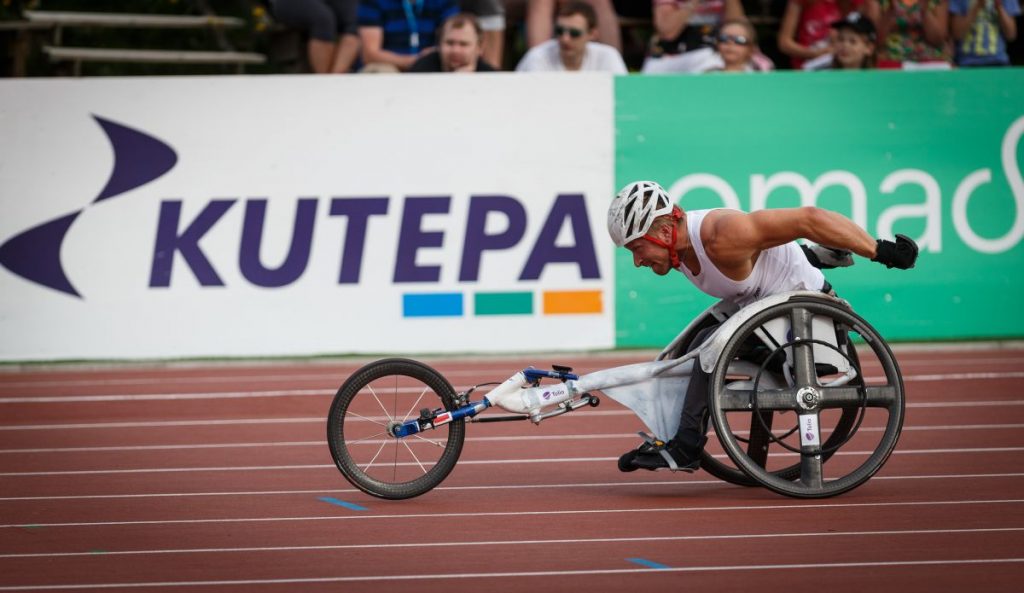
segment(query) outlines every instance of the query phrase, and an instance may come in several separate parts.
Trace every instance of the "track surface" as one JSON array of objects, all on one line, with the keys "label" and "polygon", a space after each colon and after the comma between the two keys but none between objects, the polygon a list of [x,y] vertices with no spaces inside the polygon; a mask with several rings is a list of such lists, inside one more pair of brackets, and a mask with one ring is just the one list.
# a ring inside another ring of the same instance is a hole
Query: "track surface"
[{"label": "track surface", "polygon": [[[359,363],[334,363],[29,369],[0,371],[0,590],[233,591],[379,591],[390,588],[453,592],[622,591],[631,588],[707,591],[825,589],[832,593],[877,591],[1020,591],[1024,576],[1024,349],[896,350],[906,384],[908,407],[902,441],[882,471],[861,488],[836,498],[805,502],[718,481],[706,474],[618,473],[614,459],[638,443],[639,420],[606,397],[596,411],[587,409],[542,423],[470,424],[462,459],[441,488],[407,501],[380,501],[354,490],[334,467],[324,439],[325,419],[335,390]],[[569,364],[582,373],[651,358],[646,354],[431,361],[459,390],[479,382],[500,380],[526,365]]]}]

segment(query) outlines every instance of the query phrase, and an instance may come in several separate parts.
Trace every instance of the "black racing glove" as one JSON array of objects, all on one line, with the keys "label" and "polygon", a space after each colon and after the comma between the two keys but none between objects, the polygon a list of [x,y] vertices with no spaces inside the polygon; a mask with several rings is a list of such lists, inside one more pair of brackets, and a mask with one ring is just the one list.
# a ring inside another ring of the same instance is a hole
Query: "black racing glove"
[{"label": "black racing glove", "polygon": [[889,268],[909,269],[914,267],[918,254],[918,246],[913,240],[906,236],[901,234],[897,234],[895,242],[881,239],[877,240],[876,256],[871,260],[885,265]]}]

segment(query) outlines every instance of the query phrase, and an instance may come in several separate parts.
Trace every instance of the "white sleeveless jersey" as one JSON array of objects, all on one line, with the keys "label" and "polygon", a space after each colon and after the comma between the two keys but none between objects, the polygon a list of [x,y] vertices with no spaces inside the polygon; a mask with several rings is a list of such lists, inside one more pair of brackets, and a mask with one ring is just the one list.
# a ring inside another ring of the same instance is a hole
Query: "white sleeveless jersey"
[{"label": "white sleeveless jersey", "polygon": [[701,242],[700,229],[705,216],[713,210],[703,210],[687,211],[687,226],[690,242],[702,269],[696,276],[682,263],[679,268],[702,292],[718,298],[733,302],[742,307],[770,295],[799,290],[819,291],[823,288],[825,279],[821,271],[811,265],[798,244],[794,241],[761,252],[750,275],[741,281],[732,280],[721,273],[708,257]]}]

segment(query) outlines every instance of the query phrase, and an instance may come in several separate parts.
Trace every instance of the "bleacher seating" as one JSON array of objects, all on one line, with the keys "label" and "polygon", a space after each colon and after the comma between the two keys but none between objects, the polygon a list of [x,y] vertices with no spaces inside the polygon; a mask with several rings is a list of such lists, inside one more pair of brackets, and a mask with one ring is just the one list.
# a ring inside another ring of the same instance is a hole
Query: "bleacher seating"
[{"label": "bleacher seating", "polygon": [[72,27],[190,29],[224,29],[242,27],[246,22],[239,18],[210,15],[177,15],[36,11],[24,11],[25,19],[36,28],[53,28],[52,44],[42,48],[52,62],[70,62],[73,66],[73,75],[80,76],[83,62],[114,62],[180,64],[209,64],[234,65],[240,74],[246,65],[266,63],[266,56],[258,53],[234,51],[230,49],[223,49],[206,51],[127,48],[68,47],[63,45],[64,29]]}]

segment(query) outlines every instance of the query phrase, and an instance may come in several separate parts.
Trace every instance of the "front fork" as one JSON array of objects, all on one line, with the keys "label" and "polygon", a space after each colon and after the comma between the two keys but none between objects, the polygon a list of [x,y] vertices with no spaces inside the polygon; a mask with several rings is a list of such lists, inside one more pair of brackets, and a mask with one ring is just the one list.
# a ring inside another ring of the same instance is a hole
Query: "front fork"
[{"label": "front fork", "polygon": [[[393,437],[402,438],[439,427],[457,420],[474,417],[485,410],[493,406],[492,402],[486,397],[480,401],[467,403],[454,410],[447,410],[440,408],[432,410],[425,408],[420,411],[419,417],[400,423],[394,422],[387,428]],[[579,399],[559,402],[558,409],[542,414],[539,408],[532,410],[526,415],[505,416],[481,418],[477,422],[491,422],[529,419],[536,424],[547,418],[563,414],[585,406],[597,407],[600,402],[598,398],[585,392]],[[551,378],[566,381],[579,379],[568,367],[555,366],[553,372],[531,368],[526,369],[521,373],[527,382],[537,388],[542,378]],[[472,389],[458,397],[458,401],[465,401]],[[512,377],[518,377],[519,373]]]}]

